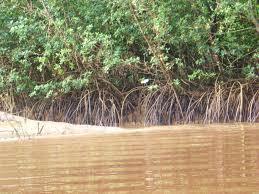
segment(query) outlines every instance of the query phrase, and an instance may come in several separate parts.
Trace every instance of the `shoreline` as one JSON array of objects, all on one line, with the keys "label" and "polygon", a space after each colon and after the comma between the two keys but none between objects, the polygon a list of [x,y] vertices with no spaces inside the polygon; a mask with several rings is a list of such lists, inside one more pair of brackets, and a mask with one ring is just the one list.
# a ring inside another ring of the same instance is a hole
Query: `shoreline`
[{"label": "shoreline", "polygon": [[85,125],[73,124],[62,122],[44,121],[40,121],[28,119],[23,117],[17,116],[3,112],[0,112],[0,142],[11,139],[17,139],[15,140],[24,139],[30,139],[30,138],[34,139],[37,137],[60,136],[65,135],[82,134],[103,133],[107,133],[122,131],[122,128],[118,127],[109,127],[97,126]]},{"label": "shoreline", "polygon": [[[217,129],[218,131],[218,127],[224,125],[224,126],[229,125],[230,128],[234,126],[247,126],[249,125],[254,126],[258,126],[259,130],[259,123],[240,122],[226,123],[197,124],[183,124],[156,126],[130,127],[112,127],[89,125],[83,125],[66,123],[62,122],[44,121],[31,120],[21,117],[11,115],[13,119],[11,120],[0,120],[0,143],[5,142],[26,141],[38,139],[59,138],[72,138],[80,136],[89,136],[110,135],[147,132],[166,130],[190,130],[204,128],[208,127]],[[10,114],[3,113],[8,115],[10,118]],[[0,115],[3,114],[1,111]]]}]

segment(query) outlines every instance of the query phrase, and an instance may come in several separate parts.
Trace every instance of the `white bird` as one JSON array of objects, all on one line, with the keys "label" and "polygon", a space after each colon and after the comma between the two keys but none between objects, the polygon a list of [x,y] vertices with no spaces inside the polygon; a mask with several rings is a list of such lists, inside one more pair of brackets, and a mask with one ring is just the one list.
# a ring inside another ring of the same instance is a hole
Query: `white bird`
[{"label": "white bird", "polygon": [[145,84],[149,82],[149,79],[142,79],[141,82],[141,84]]}]

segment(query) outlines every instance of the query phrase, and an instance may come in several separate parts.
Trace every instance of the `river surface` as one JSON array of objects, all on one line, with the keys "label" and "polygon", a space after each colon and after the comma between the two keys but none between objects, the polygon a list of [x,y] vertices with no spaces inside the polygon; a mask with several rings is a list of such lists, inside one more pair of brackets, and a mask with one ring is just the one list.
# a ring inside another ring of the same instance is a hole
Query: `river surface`
[{"label": "river surface", "polygon": [[45,138],[21,141],[0,142],[0,193],[104,193],[130,193],[134,194],[149,193],[201,193],[212,194],[216,193],[251,194],[259,194],[259,124],[252,125],[248,124],[237,125],[233,124],[219,125],[192,125],[169,127],[157,127],[141,130],[133,130],[123,133],[85,135],[66,137]]}]

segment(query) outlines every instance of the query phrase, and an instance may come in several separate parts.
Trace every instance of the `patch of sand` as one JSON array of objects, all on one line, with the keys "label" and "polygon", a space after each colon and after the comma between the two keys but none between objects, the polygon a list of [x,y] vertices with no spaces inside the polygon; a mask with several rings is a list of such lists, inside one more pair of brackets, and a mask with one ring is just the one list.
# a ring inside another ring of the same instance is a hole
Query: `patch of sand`
[{"label": "patch of sand", "polygon": [[28,138],[40,136],[45,136],[77,134],[83,134],[106,133],[111,133],[124,131],[125,129],[118,127],[107,127],[101,126],[83,125],[79,125],[62,122],[43,121],[31,120],[26,118],[13,115],[0,111],[0,140],[6,140],[14,138],[14,139],[21,138]]}]

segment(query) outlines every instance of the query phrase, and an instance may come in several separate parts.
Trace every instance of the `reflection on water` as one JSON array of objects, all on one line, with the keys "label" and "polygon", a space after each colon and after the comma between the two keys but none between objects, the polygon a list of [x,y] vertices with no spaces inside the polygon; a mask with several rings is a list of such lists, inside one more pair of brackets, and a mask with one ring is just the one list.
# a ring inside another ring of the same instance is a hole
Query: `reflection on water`
[{"label": "reflection on water", "polygon": [[38,139],[21,142],[0,142],[0,192],[53,193],[131,193],[137,194],[142,193],[238,193],[259,193],[259,124],[253,125],[229,125],[213,125],[209,126],[191,125],[176,127],[158,127],[154,130],[150,130],[116,134],[92,135],[44,139]]}]

